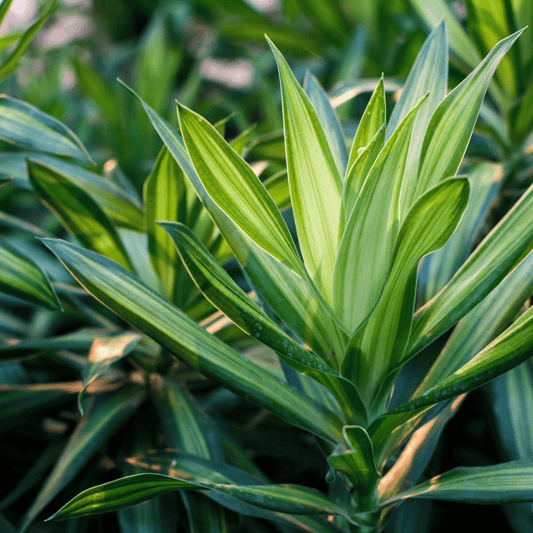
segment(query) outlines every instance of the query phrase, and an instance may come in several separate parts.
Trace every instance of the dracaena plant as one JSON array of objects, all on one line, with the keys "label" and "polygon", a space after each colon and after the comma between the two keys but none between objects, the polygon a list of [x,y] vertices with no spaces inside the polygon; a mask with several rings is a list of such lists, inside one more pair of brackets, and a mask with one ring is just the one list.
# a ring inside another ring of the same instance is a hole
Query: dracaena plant
[{"label": "dracaena plant", "polygon": [[[271,44],[280,74],[288,181],[299,249],[272,197],[245,161],[205,119],[180,104],[178,114],[183,139],[144,102],[145,112],[246,273],[257,294],[282,321],[282,327],[239,288],[189,228],[175,221],[160,223],[174,241],[184,267],[207,299],[249,336],[272,349],[284,364],[285,378],[263,368],[205,330],[128,270],[110,245],[99,254],[57,239],[43,240],[86,290],[111,310],[193,368],[251,402],[322,439],[328,452],[328,478],[337,484],[329,496],[304,486],[269,484],[239,469],[180,452],[156,451],[131,457],[130,464],[147,471],[88,489],[71,500],[51,518],[64,519],[123,508],[174,490],[198,491],[242,514],[289,521],[313,531],[375,531],[382,528],[392,507],[407,498],[428,498],[475,503],[523,502],[532,500],[531,460],[509,462],[485,468],[458,468],[416,485],[443,426],[456,410],[467,393],[528,359],[533,342],[533,321],[530,308],[513,321],[532,288],[521,283],[530,266],[533,236],[531,188],[471,254],[441,291],[414,313],[419,260],[446,244],[456,229],[479,218],[479,210],[467,210],[470,193],[469,178],[457,175],[493,72],[520,32],[501,40],[469,76],[447,95],[447,46],[444,25],[429,37],[387,124],[383,83],[379,83],[361,120],[349,151],[345,147],[343,132],[326,95],[311,76],[303,91],[280,52]],[[456,329],[411,398],[389,408],[394,387],[403,365],[458,323]]]}]

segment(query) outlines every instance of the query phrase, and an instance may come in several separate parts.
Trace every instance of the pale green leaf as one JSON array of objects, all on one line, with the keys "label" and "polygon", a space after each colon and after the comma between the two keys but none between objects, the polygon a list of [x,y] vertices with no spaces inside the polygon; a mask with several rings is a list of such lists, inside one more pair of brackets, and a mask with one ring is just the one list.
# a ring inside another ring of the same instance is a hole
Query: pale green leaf
[{"label": "pale green leaf", "polygon": [[316,78],[307,70],[304,82],[304,89],[310,100],[316,112],[321,124],[337,167],[340,176],[344,176],[347,166],[348,156],[343,131],[338,117],[334,109],[331,105],[328,96]]},{"label": "pale green leaf", "polygon": [[380,153],[368,175],[346,224],[337,255],[333,280],[333,300],[334,308],[349,332],[353,333],[368,316],[376,304],[384,284],[397,235],[400,228],[400,195],[413,124],[422,100],[407,116]]},{"label": "pale green leaf", "polygon": [[207,121],[192,111],[182,106],[178,106],[181,129],[186,146],[197,173],[208,194],[239,228],[257,244],[279,260],[297,272],[301,271],[300,261],[292,238],[278,208],[248,164],[236,153]]},{"label": "pale green leaf", "polygon": [[331,285],[338,243],[342,182],[322,127],[315,111],[308,97],[298,83],[286,61],[276,47],[269,41],[278,65],[281,85],[287,166],[293,211],[302,255],[309,275],[327,301],[331,303]]},{"label": "pale green leaf", "polygon": [[61,260],[81,284],[101,302],[134,326],[151,337],[190,366],[264,408],[329,440],[336,440],[340,431],[338,417],[323,409],[257,365],[246,359],[217,338],[211,335],[178,309],[162,298],[117,264],[103,257],[60,240],[47,239],[43,241]]},{"label": "pale green leaf", "polygon": [[291,205],[290,193],[289,189],[288,178],[286,170],[282,170],[266,179],[263,183],[267,191],[281,211],[288,209]]},{"label": "pale green leaf", "polygon": [[[454,231],[468,202],[469,192],[468,180],[462,178],[451,178],[443,182],[426,193],[413,205],[402,226],[395,247],[388,277],[380,300],[369,320],[352,338],[343,367],[350,373],[342,372],[352,377],[368,404],[374,400],[376,394],[386,375],[397,367],[408,342],[413,316],[418,265],[423,256],[443,246]],[[384,391],[382,396],[388,398],[389,391]]]},{"label": "pale green leaf", "polygon": [[[386,108],[385,91],[383,78],[381,78],[378,83],[372,95],[358,126],[351,148],[347,168],[348,172],[359,156],[359,151],[363,148],[368,147],[370,143],[380,129],[386,123]],[[413,107],[420,99],[416,102],[413,102]]]},{"label": "pale green leaf", "polygon": [[509,49],[523,31],[519,31],[499,42],[471,74],[452,91],[445,98],[438,106],[429,122],[421,153],[417,185],[414,199],[446,177],[454,175],[458,169],[467,147],[471,136],[487,89],[493,74],[499,63]]}]

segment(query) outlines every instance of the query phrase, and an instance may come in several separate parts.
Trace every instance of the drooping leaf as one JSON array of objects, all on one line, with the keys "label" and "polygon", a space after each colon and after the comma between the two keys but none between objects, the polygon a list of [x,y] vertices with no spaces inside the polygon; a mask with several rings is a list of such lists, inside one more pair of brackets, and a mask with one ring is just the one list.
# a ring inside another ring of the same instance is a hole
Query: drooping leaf
[{"label": "drooping leaf", "polygon": [[[416,289],[417,268],[422,257],[445,244],[455,229],[468,202],[469,192],[468,180],[461,178],[451,178],[443,182],[426,193],[413,205],[402,226],[394,250],[389,273],[382,295],[376,308],[368,321],[352,338],[345,362],[343,375],[352,376],[363,396],[368,402],[372,401],[386,375],[397,367],[407,344],[412,323]],[[389,390],[382,395],[388,398]]]},{"label": "drooping leaf", "polygon": [[36,192],[45,203],[55,213],[66,228],[85,246],[111,258],[131,270],[133,267],[118,233],[111,221],[89,194],[72,182],[63,174],[35,161],[28,161],[28,171],[30,180]]},{"label": "drooping leaf", "polygon": [[21,533],[25,531],[38,515],[59,491],[72,481],[103,443],[124,424],[142,402],[145,396],[144,391],[137,386],[122,387],[121,391],[99,396],[92,407],[90,415],[81,421],[67,443],[53,470],[44,484],[32,505],[25,515],[20,528]]},{"label": "drooping leaf", "polygon": [[127,321],[154,339],[193,368],[218,381],[228,388],[286,419],[326,438],[335,440],[339,432],[339,420],[331,413],[323,410],[305,397],[235,351],[218,339],[207,332],[178,309],[162,298],[117,264],[103,257],[60,240],[49,239],[44,242],[60,259],[84,287],[99,300]]},{"label": "drooping leaf", "polygon": [[296,514],[338,514],[351,521],[347,511],[336,505],[316,490],[294,485],[261,485],[243,486],[214,483],[187,481],[160,474],[137,474],[88,489],[80,494],[55,513],[49,520],[62,520],[84,515],[111,511],[139,503],[155,496],[176,490],[213,490],[261,508],[278,512]]},{"label": "drooping leaf", "polygon": [[0,95],[0,138],[6,141],[26,148],[49,153],[69,156],[87,161],[91,161],[87,151],[72,131],[59,121],[29,104],[6,95]]},{"label": "drooping leaf", "polygon": [[305,264],[311,278],[327,301],[331,302],[331,283],[338,244],[338,238],[342,182],[325,135],[315,110],[304,91],[300,86],[279,50],[269,41],[273,53],[277,61],[281,84],[288,180],[290,185],[291,199],[299,242]]},{"label": "drooping leaf", "polygon": [[354,333],[374,308],[381,292],[387,273],[395,242],[400,226],[400,195],[412,128],[418,110],[423,101],[421,101],[404,120],[378,156],[362,188],[344,229],[336,260],[333,281],[333,304],[335,310],[350,333]]},{"label": "drooping leaf", "polygon": [[100,376],[110,368],[110,366],[127,355],[134,349],[141,338],[141,334],[130,332],[109,338],[100,338],[93,341],[88,357],[89,363],[84,369],[82,375],[83,388],[78,396],[78,406],[82,416],[84,415],[83,400],[88,387]]},{"label": "drooping leaf", "polygon": [[426,482],[416,486],[385,501],[382,505],[385,506],[403,499],[415,497],[457,502],[484,504],[498,504],[512,502],[528,502],[533,501],[533,462],[529,459],[483,467],[460,467],[435,477]]},{"label": "drooping leaf", "polygon": [[304,89],[310,100],[316,112],[321,124],[337,167],[340,177],[345,175],[348,159],[344,135],[339,119],[330,103],[328,96],[316,78],[307,70],[304,85]]},{"label": "drooping leaf", "polygon": [[328,388],[338,401],[342,410],[355,420],[366,420],[366,410],[355,388],[324,361],[306,350],[285,333],[272,321],[214,260],[196,239],[190,230],[181,224],[161,224],[174,240],[183,262],[198,287],[209,300],[239,327],[251,336],[273,349],[289,366],[302,373],[310,376]]},{"label": "drooping leaf", "polygon": [[47,275],[40,267],[35,260],[28,255],[24,254],[17,248],[12,245],[6,239],[0,238],[0,290],[12,295],[48,308],[54,310],[60,310],[61,308],[57,295],[54,290]]},{"label": "drooping leaf", "polygon": [[434,112],[428,125],[422,148],[415,198],[446,177],[454,175],[458,169],[467,147],[475,125],[488,85],[497,66],[506,53],[523,31],[519,31],[499,42],[472,73],[452,91],[447,95]]}]

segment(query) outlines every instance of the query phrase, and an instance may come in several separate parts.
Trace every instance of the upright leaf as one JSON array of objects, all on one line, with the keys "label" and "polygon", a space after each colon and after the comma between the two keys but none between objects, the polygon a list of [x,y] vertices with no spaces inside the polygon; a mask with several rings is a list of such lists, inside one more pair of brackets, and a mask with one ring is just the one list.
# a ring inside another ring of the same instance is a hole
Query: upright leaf
[{"label": "upright leaf", "polygon": [[439,105],[435,111],[428,125],[422,148],[415,198],[446,177],[454,175],[459,167],[469,142],[487,89],[494,72],[503,57],[522,32],[521,30],[499,42],[471,74],[452,91],[446,97]]},{"label": "upright leaf", "polygon": [[337,249],[341,200],[341,179],[322,127],[315,111],[308,97],[300,86],[279,50],[269,41],[278,65],[281,84],[287,167],[294,217],[303,258],[309,275],[328,302],[331,302],[331,284]]},{"label": "upright leaf", "polygon": [[338,170],[340,176],[344,176],[347,167],[348,157],[343,131],[338,117],[329,100],[328,96],[316,78],[307,70],[304,85],[304,89],[310,100],[317,114],[323,129]]},{"label": "upright leaf", "polygon": [[[452,178],[443,182],[429,191],[413,205],[401,228],[394,250],[390,271],[380,300],[369,320],[353,337],[344,363],[345,375],[349,375],[356,383],[368,406],[373,400],[386,375],[397,367],[408,341],[413,315],[418,265],[423,256],[444,245],[455,229],[468,202],[469,192],[468,180],[462,178]],[[389,390],[383,393],[383,400],[388,399]]]},{"label": "upright leaf", "polygon": [[380,153],[367,178],[346,224],[337,255],[333,280],[333,300],[334,308],[349,332],[353,333],[368,316],[376,304],[382,289],[388,269],[395,241],[398,234],[400,222],[400,198],[402,183],[412,129],[417,112],[422,101],[407,116]]},{"label": "upright leaf", "polygon": [[185,222],[186,218],[187,200],[183,172],[166,147],[162,148],[153,168],[144,185],[144,198],[148,244],[151,262],[161,282],[162,287],[167,298],[172,300],[180,266],[174,244],[157,224],[158,220],[181,222]]}]

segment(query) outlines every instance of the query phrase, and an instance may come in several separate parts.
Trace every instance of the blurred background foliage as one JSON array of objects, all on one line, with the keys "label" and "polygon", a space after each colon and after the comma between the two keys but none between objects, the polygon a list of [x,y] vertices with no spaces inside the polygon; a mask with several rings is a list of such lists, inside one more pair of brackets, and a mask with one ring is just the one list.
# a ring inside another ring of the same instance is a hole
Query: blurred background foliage
[{"label": "blurred background foliage", "polygon": [[[101,175],[119,196],[144,223],[142,208],[143,183],[165,156],[159,138],[139,103],[116,81],[119,77],[170,123],[177,127],[175,100],[195,109],[218,127],[271,184],[278,206],[288,208],[278,82],[274,59],[263,36],[267,34],[289,60],[300,82],[308,70],[318,78],[339,113],[347,139],[352,136],[379,77],[384,76],[390,110],[430,29],[446,19],[453,62],[449,74],[449,90],[460,82],[498,40],[528,24],[529,30],[498,69],[464,164],[470,173],[482,175],[474,223],[461,245],[452,243],[423,262],[420,278],[420,304],[429,299],[455,272],[438,269],[443,257],[454,257],[456,266],[518,199],[533,178],[533,7],[530,1],[318,0],[59,0],[51,2],[4,0],[0,5],[0,92],[25,102],[67,125],[88,149],[92,159],[73,163],[64,157],[40,161],[77,175],[81,189]],[[28,150],[42,150],[37,146],[15,145],[0,117],[0,184],[0,229],[2,238],[22,254],[30,255],[51,280],[67,315],[0,292],[0,388],[0,447],[5,477],[21,481],[19,485],[3,485],[0,499],[0,530],[12,531],[23,522],[30,531],[176,531],[208,531],[207,525],[196,522],[189,506],[217,505],[199,496],[161,498],[132,513],[92,517],[67,523],[42,523],[43,509],[62,491],[64,501],[87,486],[115,478],[117,471],[132,472],[122,458],[156,446],[180,447],[198,456],[198,449],[184,438],[186,427],[171,422],[187,412],[201,442],[218,439],[220,456],[204,455],[203,459],[226,460],[250,473],[277,482],[301,483],[334,493],[339,488],[325,483],[324,456],[319,441],[245,402],[173,360],[145,338],[119,353],[112,370],[90,368],[88,355],[95,340],[125,332],[128,326],[76,288],[74,281],[34,238],[67,235],[55,215],[41,204],[28,182],[25,158]],[[528,362],[483,391],[471,394],[443,437],[423,476],[427,477],[459,464],[476,466],[531,456],[533,441],[533,379],[532,365]],[[486,525],[499,530],[530,531],[533,522],[531,506],[469,508],[467,521],[455,522],[461,505],[413,501],[399,507],[387,532],[468,530]],[[218,322],[213,307],[200,297],[184,272],[181,285],[189,292],[175,303],[256,361],[290,379],[290,373],[234,326]],[[244,289],[251,289],[206,216],[189,189],[183,219],[202,233],[204,242]],[[90,394],[88,413],[110,413],[102,427],[84,426],[76,402],[80,379],[86,384],[91,372],[100,380],[100,394]],[[293,527],[257,518],[243,518],[217,507],[226,531],[294,531]],[[405,390],[395,394],[408,396],[418,383],[420,356],[405,369]],[[147,243],[122,222],[121,234],[133,251]],[[491,165],[483,174],[476,165],[483,161]],[[51,469],[60,456],[63,466]],[[144,265],[147,279],[154,274]],[[111,390],[120,383],[120,395]]]}]

